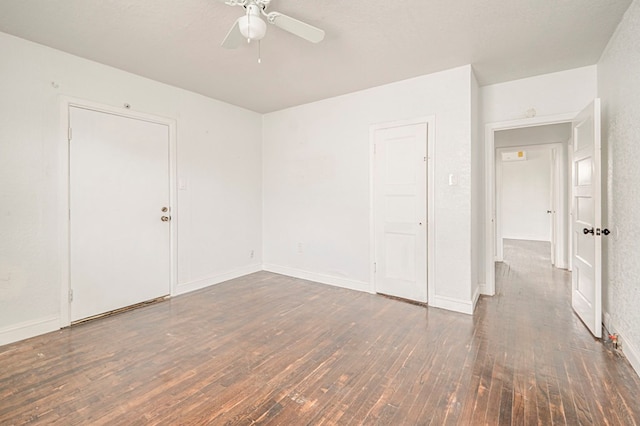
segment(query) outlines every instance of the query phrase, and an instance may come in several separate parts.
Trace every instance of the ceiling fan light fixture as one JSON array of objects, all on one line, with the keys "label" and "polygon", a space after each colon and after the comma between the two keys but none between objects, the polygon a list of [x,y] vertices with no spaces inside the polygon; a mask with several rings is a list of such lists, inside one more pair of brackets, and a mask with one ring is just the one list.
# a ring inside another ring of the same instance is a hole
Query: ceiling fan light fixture
[{"label": "ceiling fan light fixture", "polygon": [[258,16],[250,13],[238,19],[238,24],[240,32],[247,40],[255,41],[260,40],[265,36],[267,27],[265,22]]}]

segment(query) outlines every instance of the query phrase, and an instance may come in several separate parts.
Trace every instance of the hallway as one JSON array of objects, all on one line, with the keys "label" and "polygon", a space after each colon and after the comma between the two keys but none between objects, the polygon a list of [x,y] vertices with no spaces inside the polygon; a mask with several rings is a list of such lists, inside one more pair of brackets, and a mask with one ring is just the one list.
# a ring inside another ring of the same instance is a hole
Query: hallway
[{"label": "hallway", "polygon": [[147,424],[396,425],[557,424],[632,425],[640,423],[640,380],[627,361],[593,338],[571,311],[569,272],[551,268],[545,243],[510,241],[505,247],[507,261],[497,267],[497,296],[481,297],[474,317],[265,272],[256,273],[163,302],[0,347],[0,424]]}]

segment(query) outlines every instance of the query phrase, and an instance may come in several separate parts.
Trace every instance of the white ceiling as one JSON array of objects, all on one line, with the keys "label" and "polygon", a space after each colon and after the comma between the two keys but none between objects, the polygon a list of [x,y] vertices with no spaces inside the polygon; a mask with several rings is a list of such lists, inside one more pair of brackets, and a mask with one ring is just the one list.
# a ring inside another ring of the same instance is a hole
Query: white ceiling
[{"label": "white ceiling", "polygon": [[263,113],[468,64],[473,65],[480,84],[484,85],[588,65],[596,63],[631,0],[273,0],[270,8],[326,30],[325,40],[319,44],[312,44],[270,25],[261,45],[263,64],[257,64],[257,43],[226,51],[220,44],[229,28],[245,9],[228,6],[218,0],[0,0],[0,31],[14,35],[111,66]]}]

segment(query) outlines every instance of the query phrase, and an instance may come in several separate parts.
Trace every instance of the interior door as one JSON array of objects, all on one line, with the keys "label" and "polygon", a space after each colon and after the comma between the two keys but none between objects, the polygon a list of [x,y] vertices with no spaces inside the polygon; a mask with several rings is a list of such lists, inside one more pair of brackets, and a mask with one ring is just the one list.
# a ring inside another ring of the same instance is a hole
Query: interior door
[{"label": "interior door", "polygon": [[375,169],[374,179],[375,259],[376,264],[375,283],[376,292],[422,302],[427,302],[427,123],[420,123],[376,130],[374,135]]},{"label": "interior door", "polygon": [[572,166],[572,209],[573,213],[572,240],[573,251],[572,292],[572,305],[574,310],[595,337],[601,338],[601,299],[602,295],[601,284],[601,163],[600,100],[596,99],[577,116],[573,123]]},{"label": "interior door", "polygon": [[169,294],[170,288],[169,132],[167,125],[76,107],[70,107],[70,248],[70,274],[71,288],[70,309],[72,322]]},{"label": "interior door", "polygon": [[550,208],[548,211],[550,218],[551,262],[553,266],[557,266],[557,242],[558,238],[557,231],[557,176],[557,151],[555,147],[550,150],[551,157],[550,178]]}]

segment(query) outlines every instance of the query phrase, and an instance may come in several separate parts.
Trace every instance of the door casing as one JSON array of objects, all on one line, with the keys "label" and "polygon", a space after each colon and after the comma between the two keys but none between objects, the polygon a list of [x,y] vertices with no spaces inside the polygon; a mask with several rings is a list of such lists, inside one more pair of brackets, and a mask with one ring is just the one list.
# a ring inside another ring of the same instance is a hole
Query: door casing
[{"label": "door casing", "polygon": [[496,197],[495,188],[496,183],[495,170],[495,131],[507,130],[553,124],[570,123],[577,116],[578,112],[569,113],[500,122],[489,123],[485,125],[485,225],[484,233],[485,237],[484,257],[485,271],[485,282],[480,285],[481,294],[491,296],[495,295],[495,272],[496,250],[496,208],[495,201]]},{"label": "door casing", "polygon": [[70,108],[75,107],[166,125],[169,130],[169,196],[172,219],[170,223],[170,295],[175,295],[177,284],[177,227],[178,217],[176,185],[177,179],[177,165],[176,161],[177,145],[176,123],[174,119],[162,117],[145,113],[97,103],[91,101],[69,97],[60,97],[60,135],[58,143],[59,167],[60,173],[58,179],[58,217],[60,241],[59,247],[60,281],[60,328],[71,325],[69,293],[70,288],[70,251],[69,194],[69,172],[70,168],[69,155],[69,142]]}]

